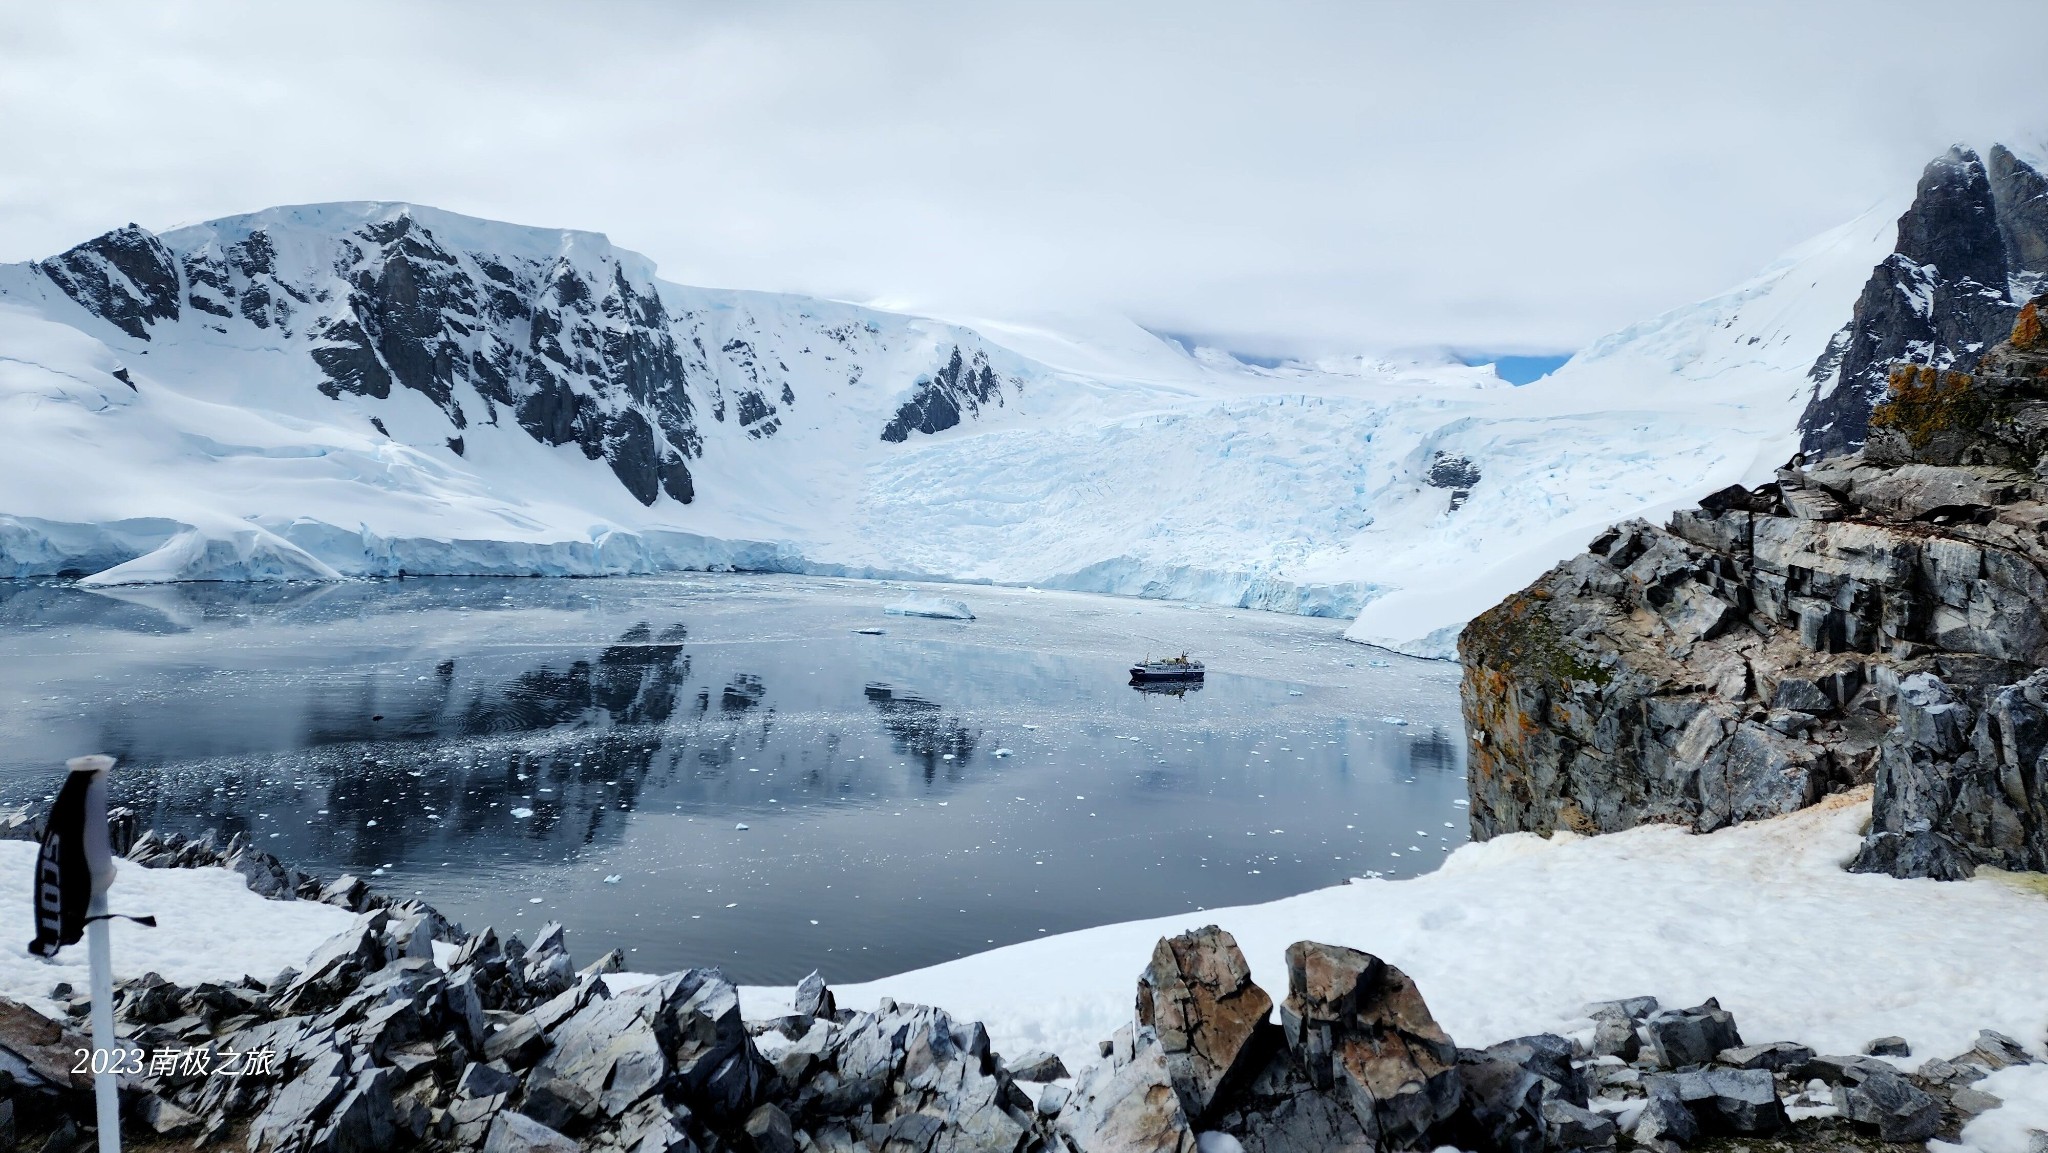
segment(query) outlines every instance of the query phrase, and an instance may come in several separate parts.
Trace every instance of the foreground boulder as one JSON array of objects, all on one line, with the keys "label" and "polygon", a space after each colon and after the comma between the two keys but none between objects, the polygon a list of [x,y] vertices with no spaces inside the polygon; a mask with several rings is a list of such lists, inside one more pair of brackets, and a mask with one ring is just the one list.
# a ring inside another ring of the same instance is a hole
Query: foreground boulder
[{"label": "foreground boulder", "polygon": [[1456,1111],[1461,1093],[1456,1047],[1437,1025],[1413,982],[1403,972],[1366,953],[1335,946],[1299,941],[1287,949],[1289,992],[1281,1012],[1286,1039],[1311,1084],[1322,1090],[1335,1090],[1350,1106],[1368,1133],[1385,1149],[1421,1145],[1426,1134]]},{"label": "foreground boulder", "polygon": [[1587,550],[1474,620],[1460,637],[1473,836],[1516,831],[1597,833],[1662,821],[1707,830],[1795,811],[1832,792],[1875,782],[1873,832],[1856,867],[1903,876],[1964,877],[1979,863],[2011,870],[2048,870],[2048,787],[2035,769],[2048,727],[2048,485],[2040,476],[2048,446],[2048,343],[2035,339],[1987,351],[1974,375],[1902,369],[1862,454],[1781,469],[1775,484],[1716,492],[1660,527],[1632,520],[1600,534]]},{"label": "foreground boulder", "polygon": [[1251,980],[1250,971],[1232,935],[1213,925],[1173,938],[1160,940],[1138,986],[1136,1022],[1156,1033],[1170,1078],[1187,1117],[1206,1121],[1226,1084],[1238,1085],[1257,1075],[1267,1056],[1280,1045],[1279,1031],[1268,1022],[1273,1000]]}]

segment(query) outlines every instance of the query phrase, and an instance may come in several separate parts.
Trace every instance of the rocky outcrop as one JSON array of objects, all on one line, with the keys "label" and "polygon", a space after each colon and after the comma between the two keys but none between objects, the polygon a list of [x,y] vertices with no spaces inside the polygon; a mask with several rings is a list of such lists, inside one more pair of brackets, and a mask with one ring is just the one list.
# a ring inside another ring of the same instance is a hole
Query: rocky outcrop
[{"label": "rocky outcrop", "polygon": [[1473,488],[1482,479],[1480,470],[1468,456],[1438,450],[1433,456],[1426,478],[1429,486],[1451,490],[1448,511],[1455,512],[1467,501]]},{"label": "rocky outcrop", "polygon": [[1971,371],[1983,353],[2004,338],[2019,306],[2040,289],[2048,270],[2048,179],[2002,146],[1994,145],[1984,159],[1960,146],[1927,165],[1913,203],[1899,221],[1896,251],[1877,266],[1855,305],[1853,315],[1810,372],[1814,393],[1800,420],[1803,449],[1813,457],[1839,455],[1863,446],[1872,409],[1884,398],[1888,374],[1901,362],[1941,371]]},{"label": "rocky outcrop", "polygon": [[1607,832],[1647,822],[1681,823],[1702,831],[1797,810],[1830,792],[1875,782],[1874,833],[1857,866],[1905,875],[1964,876],[1976,864],[2048,870],[2048,780],[2041,765],[2043,667],[2048,655],[2048,484],[2040,472],[2048,445],[2048,347],[2038,337],[2038,302],[2020,311],[2013,340],[1985,354],[1972,375],[1909,367],[1894,374],[1864,452],[1780,471],[1776,484],[1714,493],[1661,528],[1636,520],[1603,532],[1587,550],[1473,621],[1460,638],[1473,834],[1483,839],[1509,830]]},{"label": "rocky outcrop", "polygon": [[[968,357],[955,345],[947,362],[931,375],[917,379],[914,392],[882,430],[881,439],[886,442],[904,442],[912,431],[931,434],[958,426],[964,417],[978,413],[985,404],[1004,404],[1003,380],[996,375],[985,352],[976,351]],[[1013,378],[1007,381],[1012,388],[1021,388],[1021,382]]]}]

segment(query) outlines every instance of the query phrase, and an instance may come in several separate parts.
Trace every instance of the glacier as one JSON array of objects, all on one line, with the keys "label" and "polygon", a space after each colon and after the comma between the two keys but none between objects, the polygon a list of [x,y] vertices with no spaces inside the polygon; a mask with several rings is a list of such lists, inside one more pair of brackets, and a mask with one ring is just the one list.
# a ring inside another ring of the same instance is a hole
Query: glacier
[{"label": "glacier", "polygon": [[1606,522],[1674,507],[1729,482],[1760,480],[1792,453],[1811,367],[1893,240],[1899,205],[1886,204],[1792,252],[1744,286],[1603,338],[1545,379],[1519,387],[1449,357],[1337,358],[1264,367],[1160,337],[1116,316],[997,320],[924,316],[795,295],[696,288],[660,280],[651,262],[593,233],[499,224],[415,205],[364,202],[278,208],[155,234],[131,225],[44,261],[0,266],[0,578],[69,577],[96,586],[190,580],[320,580],[417,575],[592,576],[721,570],[1036,586],[1354,619],[1351,638],[1423,656],[1447,656],[1462,621],[1572,552]]}]

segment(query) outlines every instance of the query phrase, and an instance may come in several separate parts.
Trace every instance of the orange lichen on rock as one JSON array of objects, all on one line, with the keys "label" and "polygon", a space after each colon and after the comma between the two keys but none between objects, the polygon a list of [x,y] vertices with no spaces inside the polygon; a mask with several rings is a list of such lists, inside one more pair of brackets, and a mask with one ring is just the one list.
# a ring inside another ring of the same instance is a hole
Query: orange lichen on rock
[{"label": "orange lichen on rock", "polygon": [[1889,378],[1889,396],[1874,408],[1869,423],[1872,429],[1895,429],[1916,449],[1925,449],[1941,431],[1976,429],[1989,415],[1988,407],[1969,373],[1939,370],[1929,365],[1902,364],[1892,369]]},{"label": "orange lichen on rock", "polygon": [[2037,297],[2022,307],[2016,318],[2010,341],[2012,347],[2017,350],[2032,350],[2041,343],[2041,325],[2039,313],[2039,305],[2042,298]]}]

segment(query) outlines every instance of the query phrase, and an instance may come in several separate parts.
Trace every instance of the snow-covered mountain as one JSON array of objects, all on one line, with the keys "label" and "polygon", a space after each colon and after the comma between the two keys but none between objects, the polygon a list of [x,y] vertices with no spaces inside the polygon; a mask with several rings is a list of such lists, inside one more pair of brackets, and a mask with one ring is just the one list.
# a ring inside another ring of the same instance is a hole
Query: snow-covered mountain
[{"label": "snow-covered mountain", "polygon": [[722,567],[1006,582],[1360,617],[1354,637],[1440,655],[1463,619],[1573,550],[1602,523],[1765,473],[1792,452],[1806,375],[1893,238],[1894,205],[1813,242],[1733,292],[1607,337],[1544,381],[1512,388],[1483,367],[1359,359],[1263,368],[1099,317],[1039,324],[941,320],[804,297],[679,287],[597,234],[504,225],[405,204],[350,203],[273,209],[153,235],[132,225],[40,262],[0,267],[0,576],[75,575],[94,583],[412,574],[597,574]]}]

